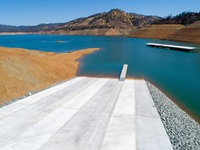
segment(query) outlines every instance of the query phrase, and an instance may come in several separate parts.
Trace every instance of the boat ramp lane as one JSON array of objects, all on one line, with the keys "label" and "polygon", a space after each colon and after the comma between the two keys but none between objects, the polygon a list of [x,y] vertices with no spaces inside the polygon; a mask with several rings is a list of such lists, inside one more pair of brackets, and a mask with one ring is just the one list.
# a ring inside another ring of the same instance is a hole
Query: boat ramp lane
[{"label": "boat ramp lane", "polygon": [[145,45],[152,47],[164,48],[169,49],[181,51],[190,52],[196,52],[200,51],[200,48],[196,47],[183,46],[173,45],[164,44],[154,43],[148,43]]},{"label": "boat ramp lane", "polygon": [[15,102],[0,109],[0,124],[1,128],[0,133],[0,150],[22,150],[26,149],[31,150],[117,150],[171,150],[173,149],[155,106],[148,88],[144,80],[130,79],[125,80],[125,72],[127,69],[128,65],[124,65],[122,73],[123,83],[119,79],[111,78],[79,77],[75,78],[48,89]]}]

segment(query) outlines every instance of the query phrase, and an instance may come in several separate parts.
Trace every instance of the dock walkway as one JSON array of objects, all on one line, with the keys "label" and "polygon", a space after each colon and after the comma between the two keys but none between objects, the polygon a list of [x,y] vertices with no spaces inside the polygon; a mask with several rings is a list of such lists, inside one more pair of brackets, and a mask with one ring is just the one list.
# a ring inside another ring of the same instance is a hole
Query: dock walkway
[{"label": "dock walkway", "polygon": [[163,126],[148,89],[144,80],[126,80],[122,82],[117,79],[103,78],[78,77],[51,88],[11,104],[0,109],[0,124],[1,128],[0,133],[0,150],[73,150],[171,150],[173,149]]},{"label": "dock walkway", "polygon": [[196,47],[183,46],[173,45],[164,44],[154,43],[148,43],[145,45],[152,47],[157,47],[169,49],[182,51],[191,52],[195,52],[200,51],[200,49]]}]

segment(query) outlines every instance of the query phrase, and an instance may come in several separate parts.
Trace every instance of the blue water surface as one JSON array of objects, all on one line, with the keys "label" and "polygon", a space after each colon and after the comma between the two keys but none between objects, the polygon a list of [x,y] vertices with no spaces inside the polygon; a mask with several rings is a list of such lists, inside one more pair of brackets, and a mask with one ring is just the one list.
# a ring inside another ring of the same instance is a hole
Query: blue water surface
[{"label": "blue water surface", "polygon": [[200,79],[200,53],[191,53],[157,48],[147,47],[145,43],[152,42],[170,44],[190,46],[196,46],[200,47],[200,45],[168,41],[164,41],[152,39],[147,39],[129,38],[118,36],[77,36],[55,35],[0,35],[0,46],[24,48],[34,50],[48,51],[59,53],[88,48],[101,48],[101,50],[86,56],[79,60],[81,64],[77,75],[98,76],[107,76],[118,77],[123,64],[129,64],[127,77],[132,78],[144,78],[157,86],[166,94],[193,115],[198,120],[200,120],[200,85],[199,87]]}]

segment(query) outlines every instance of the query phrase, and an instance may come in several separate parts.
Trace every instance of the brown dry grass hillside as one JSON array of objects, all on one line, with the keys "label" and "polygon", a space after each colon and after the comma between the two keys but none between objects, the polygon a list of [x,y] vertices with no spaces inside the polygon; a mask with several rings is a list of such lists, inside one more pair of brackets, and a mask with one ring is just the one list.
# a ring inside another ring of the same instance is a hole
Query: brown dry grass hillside
[{"label": "brown dry grass hillside", "polygon": [[152,23],[160,19],[161,19],[161,17],[153,16],[147,16],[134,13],[127,13],[122,10],[118,9],[113,9],[108,12],[104,12],[80,18],[64,23],[38,24],[40,25],[32,26],[16,26],[4,25],[0,25],[0,32],[17,32],[38,33],[47,33],[52,34],[50,33],[61,34],[70,34],[91,35],[126,35],[129,31],[138,27],[143,27]]},{"label": "brown dry grass hillside", "polygon": [[144,38],[150,38],[161,39],[167,36],[184,27],[183,25],[177,24],[164,24],[160,25],[151,25],[147,27],[139,29],[138,29],[134,31],[130,34],[128,35],[129,37]]},{"label": "brown dry grass hillside", "polygon": [[86,29],[84,30],[65,31],[63,30],[58,31],[54,31],[42,32],[39,33],[43,34],[61,34],[76,35],[105,35],[109,36],[122,35],[127,35],[133,30],[131,29],[125,29],[127,30],[123,29]]},{"label": "brown dry grass hillside", "polygon": [[9,100],[25,95],[29,92],[40,90],[58,82],[65,80],[72,77],[76,75],[77,69],[79,64],[76,60],[82,56],[89,53],[99,49],[94,48],[67,53],[59,54],[48,52],[41,52],[37,51],[20,49],[12,48],[8,48],[0,47],[0,104],[4,103]]},{"label": "brown dry grass hillside", "polygon": [[179,41],[184,42],[196,43],[200,43],[200,21],[198,21],[188,26],[177,31],[172,34],[165,37],[164,39],[171,40]]}]

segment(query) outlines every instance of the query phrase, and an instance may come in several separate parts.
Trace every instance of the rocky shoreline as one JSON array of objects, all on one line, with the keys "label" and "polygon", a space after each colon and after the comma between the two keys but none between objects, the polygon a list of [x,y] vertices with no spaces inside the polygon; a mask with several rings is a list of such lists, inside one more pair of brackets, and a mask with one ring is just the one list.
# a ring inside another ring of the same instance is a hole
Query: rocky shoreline
[{"label": "rocky shoreline", "polygon": [[146,82],[147,84],[153,99],[158,112],[161,118],[162,122],[169,137],[170,141],[172,145],[175,150],[200,150],[200,125],[171,100],[157,88],[150,83]]}]

